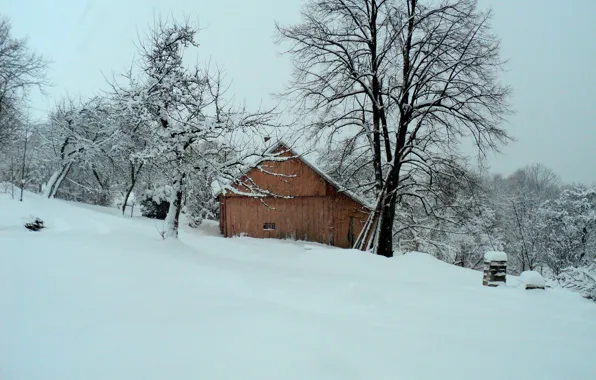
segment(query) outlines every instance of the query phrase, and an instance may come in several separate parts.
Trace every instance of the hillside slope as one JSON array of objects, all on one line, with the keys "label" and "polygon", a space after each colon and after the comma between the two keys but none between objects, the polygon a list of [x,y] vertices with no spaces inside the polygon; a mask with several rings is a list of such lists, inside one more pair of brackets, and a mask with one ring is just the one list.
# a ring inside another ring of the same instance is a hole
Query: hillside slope
[{"label": "hillside slope", "polygon": [[[358,252],[296,242],[242,238],[222,239],[210,230],[183,229],[179,240],[162,241],[158,233],[160,221],[119,216],[115,210],[44,199],[29,193],[22,204],[0,193],[0,379],[459,379],[596,379],[596,305],[564,290],[524,291],[517,288],[513,277],[506,288],[481,287],[481,273],[448,265],[421,253],[387,259]],[[33,216],[42,217],[48,228],[38,233],[25,230],[22,225]]]}]

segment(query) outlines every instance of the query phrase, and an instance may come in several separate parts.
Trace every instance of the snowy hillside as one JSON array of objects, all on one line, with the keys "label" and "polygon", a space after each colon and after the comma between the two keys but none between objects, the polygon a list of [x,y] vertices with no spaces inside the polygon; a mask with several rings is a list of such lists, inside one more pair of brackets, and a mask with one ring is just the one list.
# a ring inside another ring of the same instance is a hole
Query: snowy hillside
[{"label": "snowy hillside", "polygon": [[[27,193],[22,204],[0,193],[0,379],[360,379],[596,379],[596,304],[564,290],[526,291],[516,288],[517,280],[510,277],[508,288],[482,288],[482,273],[450,266],[421,253],[387,259],[352,251],[296,242],[242,238],[222,239],[214,226],[202,231],[183,229],[178,240],[162,241],[157,231],[161,222],[119,216],[115,210],[49,200]],[[22,225],[33,216],[43,218],[48,228],[39,232],[28,232]]]}]

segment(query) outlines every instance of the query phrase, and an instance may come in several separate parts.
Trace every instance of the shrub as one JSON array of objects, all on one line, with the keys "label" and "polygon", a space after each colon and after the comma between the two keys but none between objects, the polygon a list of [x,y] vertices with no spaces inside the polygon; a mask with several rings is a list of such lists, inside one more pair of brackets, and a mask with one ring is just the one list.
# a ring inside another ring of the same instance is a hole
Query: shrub
[{"label": "shrub", "polygon": [[170,189],[166,187],[159,188],[145,191],[141,199],[140,206],[141,204],[141,212],[143,216],[155,219],[165,220],[170,206],[169,202],[167,201]]},{"label": "shrub", "polygon": [[26,228],[31,231],[39,231],[44,228],[45,228],[43,220],[42,220],[39,218],[35,218],[34,220],[25,224],[25,228]]}]

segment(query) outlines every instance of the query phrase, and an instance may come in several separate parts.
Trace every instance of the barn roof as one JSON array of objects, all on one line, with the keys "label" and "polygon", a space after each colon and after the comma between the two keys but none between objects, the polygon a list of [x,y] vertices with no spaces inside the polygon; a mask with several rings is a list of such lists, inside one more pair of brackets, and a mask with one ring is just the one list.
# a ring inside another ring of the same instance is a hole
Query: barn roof
[{"label": "barn roof", "polygon": [[[271,146],[265,153],[270,154],[281,148],[290,153],[296,158],[300,160],[339,192],[344,194],[364,207],[370,210],[374,210],[374,206],[369,202],[351,191],[347,190],[339,183],[313,163],[307,159],[304,154],[300,154],[283,142],[279,142],[276,144]],[[263,157],[252,165],[244,174],[248,173],[252,169],[262,162],[267,161],[268,157]]]}]

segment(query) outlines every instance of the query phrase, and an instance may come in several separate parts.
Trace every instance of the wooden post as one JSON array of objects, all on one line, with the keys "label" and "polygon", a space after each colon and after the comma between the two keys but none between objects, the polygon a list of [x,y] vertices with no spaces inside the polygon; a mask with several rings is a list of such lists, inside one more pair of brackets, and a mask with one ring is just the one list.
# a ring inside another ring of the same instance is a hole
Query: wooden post
[{"label": "wooden post", "polygon": [[507,255],[503,252],[486,252],[484,258],[484,266],[483,285],[488,286],[495,287],[501,285],[505,285],[506,281]]}]

